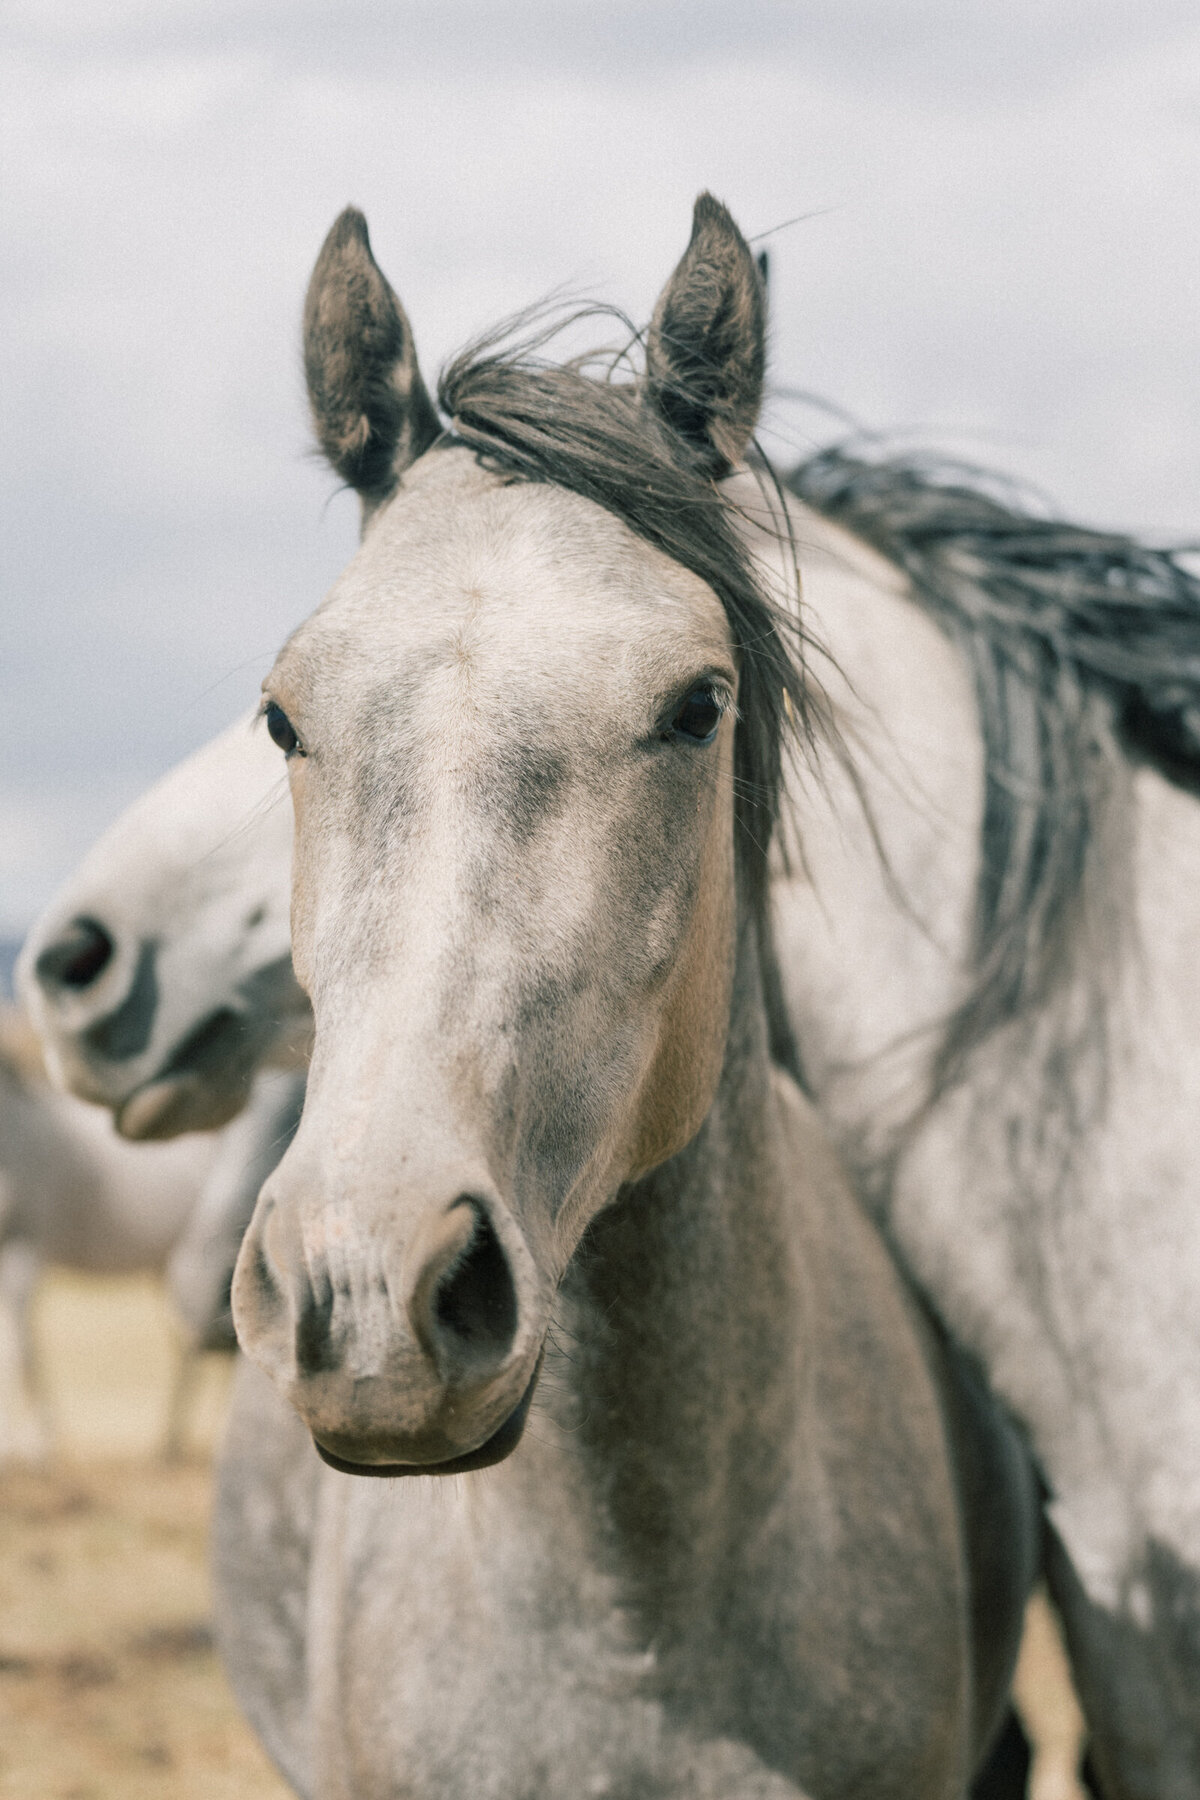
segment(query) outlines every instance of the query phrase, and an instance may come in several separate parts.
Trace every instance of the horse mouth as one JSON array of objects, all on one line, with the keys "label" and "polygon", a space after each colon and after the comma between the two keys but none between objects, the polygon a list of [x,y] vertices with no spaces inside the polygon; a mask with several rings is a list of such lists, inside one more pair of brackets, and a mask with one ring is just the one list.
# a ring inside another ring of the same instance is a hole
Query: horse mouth
[{"label": "horse mouth", "polygon": [[327,1465],[343,1474],[381,1478],[396,1478],[410,1476],[442,1476],[462,1474],[489,1467],[506,1459],[517,1447],[522,1437],[542,1364],[540,1354],[525,1392],[514,1409],[496,1430],[477,1448],[445,1461],[429,1463],[391,1463],[363,1464],[344,1459],[325,1448],[314,1434],[313,1441],[318,1454]]},{"label": "horse mouth", "polygon": [[244,1086],[218,1095],[199,1081],[185,1077],[150,1080],[134,1091],[115,1112],[114,1120],[118,1134],[130,1141],[162,1140],[193,1131],[216,1129],[230,1122],[241,1110],[246,1098]]},{"label": "horse mouth", "polygon": [[222,1006],[199,1022],[173,1050],[158,1072],[134,1090],[114,1114],[118,1133],[133,1141],[169,1138],[185,1132],[218,1128],[235,1118],[245,1103],[254,1070],[255,1041],[243,1014]]}]

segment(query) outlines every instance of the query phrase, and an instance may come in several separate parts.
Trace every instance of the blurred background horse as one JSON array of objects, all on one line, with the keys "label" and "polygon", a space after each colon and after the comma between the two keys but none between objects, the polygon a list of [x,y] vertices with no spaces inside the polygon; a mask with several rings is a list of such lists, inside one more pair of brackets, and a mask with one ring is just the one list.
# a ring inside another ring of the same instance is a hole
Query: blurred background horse
[{"label": "blurred background horse", "polygon": [[190,1401],[201,1354],[236,1347],[228,1306],[233,1263],[259,1188],[293,1133],[303,1092],[303,1078],[267,1072],[259,1076],[242,1117],[220,1134],[190,1134],[170,1143],[132,1144],[118,1136],[107,1114],[53,1090],[44,1070],[37,1041],[20,1014],[0,1014],[0,1457],[40,1458],[54,1446],[54,1422],[38,1362],[31,1310],[40,1278],[49,1265],[98,1276],[149,1272],[164,1276],[181,1333],[163,1446],[166,1455],[179,1454],[186,1439]]},{"label": "blurred background horse", "polygon": [[[52,1446],[53,1428],[38,1367],[30,1310],[40,1275],[49,1263],[95,1274],[125,1274],[146,1269],[162,1274],[194,1211],[213,1160],[214,1142],[205,1136],[182,1138],[170,1144],[135,1146],[119,1138],[106,1114],[53,1090],[18,1018],[7,1016],[0,1031],[0,1457],[39,1457]],[[166,1449],[178,1450],[184,1429],[190,1353],[183,1352],[169,1417]]]}]

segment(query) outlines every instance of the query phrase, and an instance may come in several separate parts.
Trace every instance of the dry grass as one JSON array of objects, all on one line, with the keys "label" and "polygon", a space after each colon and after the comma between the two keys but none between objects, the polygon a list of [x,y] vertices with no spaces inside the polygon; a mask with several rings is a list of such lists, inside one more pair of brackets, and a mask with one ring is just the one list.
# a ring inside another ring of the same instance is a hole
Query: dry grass
[{"label": "dry grass", "polygon": [[225,1374],[217,1361],[204,1370],[188,1460],[166,1467],[160,1457],[176,1354],[162,1300],[150,1281],[96,1282],[56,1275],[40,1298],[38,1328],[59,1450],[46,1468],[0,1470],[0,1797],[5,1800],[281,1800],[291,1792],[271,1768],[238,1712],[211,1645],[206,1543],[210,1496],[209,1450],[219,1422]]}]

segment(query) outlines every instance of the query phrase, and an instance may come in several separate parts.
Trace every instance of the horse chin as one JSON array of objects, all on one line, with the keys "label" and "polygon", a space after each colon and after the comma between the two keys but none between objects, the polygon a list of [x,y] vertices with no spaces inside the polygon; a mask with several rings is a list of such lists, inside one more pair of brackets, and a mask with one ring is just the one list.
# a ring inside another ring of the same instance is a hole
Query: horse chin
[{"label": "horse chin", "polygon": [[225,1003],[200,1019],[175,1046],[154,1075],[137,1087],[113,1113],[119,1134],[134,1141],[168,1138],[188,1132],[217,1129],[238,1116],[248,1099],[257,1066],[270,1037],[255,1026],[254,1016]]},{"label": "horse chin", "polygon": [[521,1441],[542,1363],[540,1354],[532,1377],[518,1404],[499,1427],[478,1448],[447,1460],[429,1463],[360,1463],[343,1458],[326,1448],[314,1434],[313,1441],[318,1454],[327,1465],[343,1474],[391,1479],[408,1476],[439,1476],[463,1474],[493,1466],[509,1457]]},{"label": "horse chin", "polygon": [[244,1087],[222,1094],[214,1092],[210,1086],[193,1078],[177,1077],[149,1081],[134,1091],[115,1112],[114,1120],[117,1131],[124,1138],[134,1141],[167,1139],[188,1132],[215,1129],[231,1121],[241,1110],[246,1097]]}]

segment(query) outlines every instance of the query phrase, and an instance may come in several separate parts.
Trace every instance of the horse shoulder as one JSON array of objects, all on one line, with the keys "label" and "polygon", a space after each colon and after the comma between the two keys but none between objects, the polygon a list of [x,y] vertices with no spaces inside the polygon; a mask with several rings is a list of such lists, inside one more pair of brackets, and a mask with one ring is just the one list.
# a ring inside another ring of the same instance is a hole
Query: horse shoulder
[{"label": "horse shoulder", "polygon": [[[924,1750],[932,1767],[966,1766],[972,1733],[968,1610],[970,1599],[961,1508],[943,1408],[936,1348],[881,1238],[859,1206],[813,1110],[790,1082],[779,1081],[780,1100],[796,1173],[796,1232],[804,1273],[805,1414],[799,1429],[820,1472],[806,1472],[805,1532],[827,1520],[821,1560],[837,1604],[825,1621],[830,1658],[859,1666],[864,1646],[853,1641],[861,1620],[870,1619],[872,1651],[881,1658],[875,1710],[889,1709],[888,1728],[899,1736],[917,1720],[931,1722]],[[813,1504],[823,1488],[824,1505]]]},{"label": "horse shoulder", "polygon": [[806,1343],[817,1366],[809,1375],[824,1387],[830,1417],[850,1419],[853,1433],[862,1430],[864,1455],[871,1461],[870,1433],[882,1429],[892,1441],[885,1460],[898,1456],[916,1485],[943,1499],[948,1519],[954,1511],[946,1467],[945,1446],[936,1362],[910,1294],[881,1236],[860,1207],[812,1104],[784,1077],[777,1077],[777,1091],[795,1171],[795,1215],[805,1278]]}]

